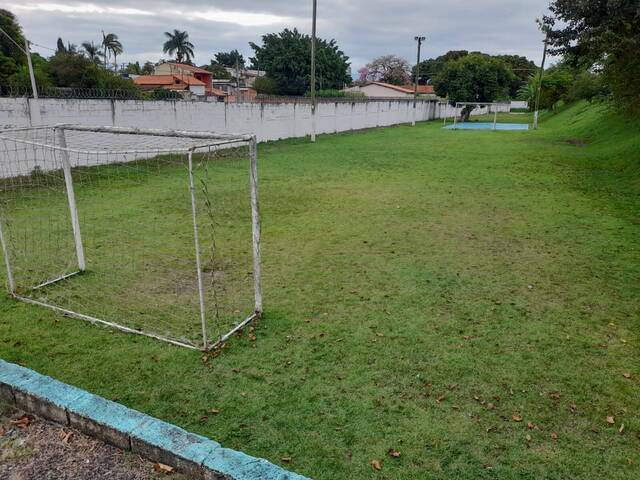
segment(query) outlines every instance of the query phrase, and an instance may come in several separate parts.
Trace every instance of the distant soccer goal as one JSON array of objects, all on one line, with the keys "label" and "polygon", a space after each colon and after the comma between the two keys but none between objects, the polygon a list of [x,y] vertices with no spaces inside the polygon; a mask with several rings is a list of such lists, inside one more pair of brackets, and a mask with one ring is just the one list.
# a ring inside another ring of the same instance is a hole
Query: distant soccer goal
[{"label": "distant soccer goal", "polygon": [[[444,122],[444,128],[456,130],[460,129],[465,130],[528,130],[528,124],[520,123],[498,122],[498,114],[501,113],[509,114],[511,109],[511,102],[456,102],[451,115],[445,113]],[[489,116],[491,121],[464,121],[464,112],[470,116]],[[447,125],[448,116],[452,117],[453,123]],[[463,120],[459,122],[459,117]]]},{"label": "distant soccer goal", "polygon": [[220,348],[228,338],[261,315],[260,225],[256,141],[254,136],[164,130],[63,125],[0,131],[0,242],[6,268],[8,293],[18,300],[54,310],[61,314],[127,332],[144,335],[185,347],[204,350]]}]

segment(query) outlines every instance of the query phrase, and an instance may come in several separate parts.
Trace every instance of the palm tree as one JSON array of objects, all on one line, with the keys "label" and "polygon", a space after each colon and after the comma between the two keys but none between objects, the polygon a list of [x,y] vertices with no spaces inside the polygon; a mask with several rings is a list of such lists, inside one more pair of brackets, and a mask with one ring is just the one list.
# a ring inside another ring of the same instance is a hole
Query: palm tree
[{"label": "palm tree", "polygon": [[116,34],[111,33],[105,34],[103,31],[103,37],[102,46],[104,50],[105,64],[109,57],[110,57],[109,53],[113,54],[114,60],[114,66],[117,70],[117,55],[123,53],[123,47]]},{"label": "palm tree", "polygon": [[163,52],[172,55],[175,53],[177,62],[182,64],[183,60],[189,62],[194,55],[193,49],[194,45],[189,40],[189,36],[187,32],[174,29],[173,33],[165,32],[165,36],[169,39],[163,44]]},{"label": "palm tree", "polygon": [[101,54],[99,45],[95,45],[93,41],[89,42],[83,42],[81,45],[86,55],[89,59],[95,63],[100,63],[100,58]]}]

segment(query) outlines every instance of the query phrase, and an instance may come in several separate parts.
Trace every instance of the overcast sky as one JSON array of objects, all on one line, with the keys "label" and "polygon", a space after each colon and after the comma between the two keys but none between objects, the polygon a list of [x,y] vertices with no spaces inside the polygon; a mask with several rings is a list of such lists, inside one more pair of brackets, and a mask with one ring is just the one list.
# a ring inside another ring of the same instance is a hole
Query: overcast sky
[{"label": "overcast sky", "polygon": [[[117,0],[88,2],[57,0],[0,0],[0,7],[15,12],[29,40],[46,47],[55,48],[57,37],[76,44],[86,41],[100,42],[101,31],[117,33],[125,49],[122,61],[156,61],[162,58],[163,32],[175,29],[187,30],[194,45],[197,64],[207,64],[215,52],[238,48],[247,58],[252,55],[248,42],[260,43],[261,35],[288,27],[310,33],[311,0]],[[423,58],[434,57],[453,49],[479,50],[491,54],[522,54],[540,64],[542,39],[534,20],[546,12],[548,0],[318,0],[318,35],[323,38],[335,38],[343,51],[350,57],[353,73],[375,56],[392,53],[397,54],[415,64],[415,34],[428,37],[423,49]],[[48,56],[53,52],[40,47],[34,47],[35,51]]]}]

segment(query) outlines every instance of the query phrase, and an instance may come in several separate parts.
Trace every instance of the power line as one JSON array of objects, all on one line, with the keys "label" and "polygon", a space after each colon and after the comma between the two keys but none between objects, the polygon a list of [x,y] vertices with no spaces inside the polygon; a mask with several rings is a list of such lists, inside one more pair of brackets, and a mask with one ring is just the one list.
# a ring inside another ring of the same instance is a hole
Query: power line
[{"label": "power line", "polygon": [[30,41],[29,43],[34,46],[35,46],[46,49],[52,51],[56,52],[57,51],[56,49],[41,45]]}]

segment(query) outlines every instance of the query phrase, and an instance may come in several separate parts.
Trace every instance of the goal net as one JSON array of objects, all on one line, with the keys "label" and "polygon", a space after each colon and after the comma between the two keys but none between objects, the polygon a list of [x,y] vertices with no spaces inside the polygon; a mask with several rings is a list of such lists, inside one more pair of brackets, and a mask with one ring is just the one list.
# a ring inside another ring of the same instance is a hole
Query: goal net
[{"label": "goal net", "polygon": [[7,272],[7,288],[13,297],[72,317],[155,338],[186,347],[208,350],[221,347],[231,335],[262,314],[260,279],[260,229],[258,200],[256,143],[254,136],[128,128],[63,125],[0,131],[0,242]]}]

